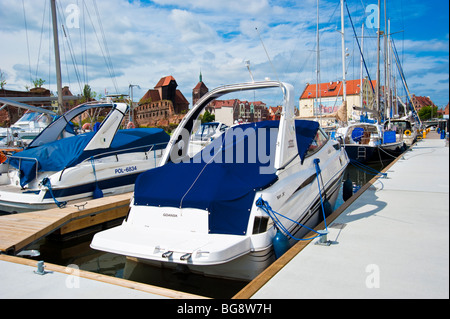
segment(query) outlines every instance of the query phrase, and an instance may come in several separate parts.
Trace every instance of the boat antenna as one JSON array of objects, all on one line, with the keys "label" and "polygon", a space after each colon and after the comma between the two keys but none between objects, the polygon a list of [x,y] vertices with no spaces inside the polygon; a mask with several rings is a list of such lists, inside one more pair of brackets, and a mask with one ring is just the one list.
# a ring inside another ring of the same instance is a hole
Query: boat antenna
[{"label": "boat antenna", "polygon": [[257,27],[255,27],[255,29],[257,32],[260,40],[265,52],[268,59],[271,65],[273,72],[274,73],[276,77],[278,82],[280,82],[278,75],[275,69],[268,53],[262,39],[259,31]]}]

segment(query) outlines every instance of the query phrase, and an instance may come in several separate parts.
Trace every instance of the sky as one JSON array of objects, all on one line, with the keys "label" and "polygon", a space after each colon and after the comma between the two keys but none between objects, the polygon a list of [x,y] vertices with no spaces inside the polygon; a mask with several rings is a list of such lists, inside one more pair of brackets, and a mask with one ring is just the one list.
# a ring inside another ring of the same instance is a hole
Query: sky
[{"label": "sky", "polygon": [[[319,74],[321,82],[342,81],[341,24],[339,0],[226,0],[57,0],[59,35],[63,86],[68,85],[73,94],[80,94],[86,82],[98,94],[129,93],[129,86],[133,85],[133,97],[136,102],[164,76],[172,75],[177,80],[178,88],[192,105],[192,90],[198,82],[200,72],[206,86],[211,90],[220,85],[246,82],[263,80],[268,78],[290,83],[295,87],[297,102],[307,83],[317,83],[317,57],[319,52]],[[437,106],[444,107],[449,101],[449,2],[438,0],[425,1],[415,0],[386,0],[386,11],[381,0],[381,30],[385,30],[384,10],[390,22],[390,31],[405,78],[411,94],[430,97]],[[50,14],[50,0],[0,0],[0,70],[6,89],[21,90],[33,86],[32,81],[39,78],[46,80],[43,86],[56,93],[56,76]],[[370,78],[376,80],[376,11],[378,1],[346,0],[351,19],[345,11],[346,80],[359,79],[361,66],[359,50],[354,31],[361,42],[362,24],[364,28],[363,52]],[[397,67],[392,62],[391,73],[396,77],[399,96],[406,96]],[[253,97],[273,106],[282,102],[266,96]],[[319,50],[317,50],[317,3],[319,3]],[[250,74],[245,62],[249,60]],[[382,63],[384,54],[384,47],[382,42]]]}]

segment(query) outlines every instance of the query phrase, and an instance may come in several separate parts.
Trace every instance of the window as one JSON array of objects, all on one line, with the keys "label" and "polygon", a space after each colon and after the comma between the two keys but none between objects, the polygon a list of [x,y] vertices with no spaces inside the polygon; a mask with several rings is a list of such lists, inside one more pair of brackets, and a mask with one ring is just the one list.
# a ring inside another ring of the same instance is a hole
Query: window
[{"label": "window", "polygon": [[328,135],[326,133],[325,134],[321,128],[319,128],[313,141],[309,147],[307,152],[307,156],[308,156],[318,151],[321,147],[327,143],[328,139]]}]

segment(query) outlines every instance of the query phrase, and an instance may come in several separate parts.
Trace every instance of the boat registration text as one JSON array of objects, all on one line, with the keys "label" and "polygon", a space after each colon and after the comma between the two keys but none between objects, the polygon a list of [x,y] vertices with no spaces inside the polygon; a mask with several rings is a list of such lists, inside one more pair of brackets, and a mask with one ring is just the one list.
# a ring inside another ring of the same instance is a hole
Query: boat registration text
[{"label": "boat registration text", "polygon": [[128,173],[132,172],[137,171],[137,167],[135,166],[127,166],[129,167],[121,168],[116,168],[115,170],[115,174],[121,174]]}]

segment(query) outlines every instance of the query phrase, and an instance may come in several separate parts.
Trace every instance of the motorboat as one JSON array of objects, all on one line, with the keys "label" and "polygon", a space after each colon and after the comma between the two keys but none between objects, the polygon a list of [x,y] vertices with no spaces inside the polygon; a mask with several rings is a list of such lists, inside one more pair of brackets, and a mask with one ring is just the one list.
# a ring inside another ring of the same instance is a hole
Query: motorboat
[{"label": "motorboat", "polygon": [[[290,84],[274,81],[264,81],[223,86],[215,89],[204,95],[183,119],[169,142],[158,167],[142,174],[137,178],[128,216],[121,225],[98,233],[92,238],[91,247],[98,250],[133,257],[142,262],[160,267],[179,268],[204,275],[245,281],[252,280],[276,259],[273,241],[281,231],[289,243],[286,248],[302,238],[325,218],[323,206],[324,200],[334,207],[340,188],[343,175],[349,161],[345,151],[337,141],[330,139],[315,121],[295,120],[294,107],[294,89]],[[280,90],[284,100],[281,120],[242,124],[230,127],[197,154],[189,156],[190,135],[195,133],[194,124],[199,114],[212,100],[229,93],[263,89]],[[282,215],[280,223],[266,212],[269,207],[271,211]]]},{"label": "motorboat", "polygon": [[398,140],[402,139],[408,148],[417,141],[418,129],[415,124],[415,123],[406,117],[401,118],[396,118],[388,119],[384,124],[386,130],[394,130],[396,133],[396,137]]},{"label": "motorboat", "polygon": [[355,160],[362,163],[374,161],[400,155],[405,149],[403,138],[397,139],[395,131],[384,130],[383,126],[377,123],[357,122],[339,128],[336,132],[336,138],[339,139],[344,146],[348,155],[351,160]]},{"label": "motorboat", "polygon": [[[200,123],[195,133],[191,135],[190,139],[189,148],[189,153],[191,156],[197,153],[212,142],[216,137],[220,136],[223,132],[229,128],[229,126],[221,122],[208,122],[204,123]],[[194,123],[194,131],[196,126]]]},{"label": "motorboat", "polygon": [[[129,108],[127,104],[109,101],[82,104],[65,113],[49,125],[22,151],[9,156],[7,160],[0,165],[0,210],[6,212],[22,212],[60,207],[72,202],[133,191],[134,183],[139,174],[157,166],[163,150],[171,137],[160,128],[119,129],[123,118]],[[105,108],[111,110],[96,130],[78,134],[74,129],[74,122],[80,119],[82,114],[88,114]]]},{"label": "motorboat", "polygon": [[54,117],[48,114],[36,111],[28,111],[8,128],[0,128],[0,150],[8,150],[21,151],[31,143],[33,139],[43,131],[54,119]]}]

